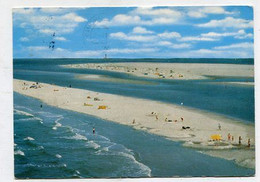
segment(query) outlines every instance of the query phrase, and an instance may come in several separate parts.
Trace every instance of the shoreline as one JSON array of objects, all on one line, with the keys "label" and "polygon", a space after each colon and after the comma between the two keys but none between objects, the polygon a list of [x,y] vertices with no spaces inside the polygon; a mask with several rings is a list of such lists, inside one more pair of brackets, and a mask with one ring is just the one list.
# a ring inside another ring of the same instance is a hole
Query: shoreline
[{"label": "shoreline", "polygon": [[81,68],[96,70],[103,70],[107,71],[114,72],[124,73],[143,78],[163,79],[176,80],[189,80],[208,79],[207,75],[208,76],[219,76],[242,77],[254,77],[254,65],[245,65],[223,64],[209,64],[195,63],[191,64],[187,63],[154,63],[141,62],[137,63],[91,63],[75,64],[61,65],[62,67],[69,68],[78,68],[83,69]]},{"label": "shoreline", "polygon": [[[248,160],[248,155],[251,156],[249,168],[254,168],[254,151],[242,148],[247,145],[247,138],[250,138],[252,147],[254,148],[254,125],[244,124],[239,121],[214,114],[202,111],[195,109],[191,109],[180,106],[154,101],[116,95],[96,92],[87,90],[63,87],[48,84],[40,83],[34,88],[30,88],[35,82],[14,79],[14,91],[24,95],[39,99],[49,105],[82,113],[94,116],[110,121],[130,126],[136,129],[142,130],[153,134],[162,136],[171,140],[183,142],[185,147],[187,143],[193,147],[197,145],[199,149],[208,149],[221,151],[224,145],[226,148],[233,145],[232,149],[237,149],[239,155],[235,156],[232,160],[241,161]],[[217,142],[209,141],[211,139],[211,135],[217,135],[222,135],[222,140]],[[215,156],[230,160],[231,160],[225,153],[231,153],[225,149],[222,153]],[[235,138],[233,142],[227,140],[227,133],[231,133]],[[235,147],[238,142],[238,136],[242,136],[242,147]],[[221,124],[221,130],[218,129],[218,124]],[[240,157],[247,153],[246,158]]]}]

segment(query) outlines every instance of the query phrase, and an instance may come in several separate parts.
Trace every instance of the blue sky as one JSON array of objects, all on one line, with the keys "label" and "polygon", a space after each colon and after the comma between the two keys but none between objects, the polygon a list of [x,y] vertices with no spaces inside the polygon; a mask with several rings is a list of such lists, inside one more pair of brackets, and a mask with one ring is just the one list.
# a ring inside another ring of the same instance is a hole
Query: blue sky
[{"label": "blue sky", "polygon": [[219,7],[161,7],[145,8],[135,7],[125,8],[121,7],[113,8],[53,8],[13,9],[13,52],[14,58],[103,58],[106,53],[111,58],[253,58],[253,8],[244,6],[235,6]]}]

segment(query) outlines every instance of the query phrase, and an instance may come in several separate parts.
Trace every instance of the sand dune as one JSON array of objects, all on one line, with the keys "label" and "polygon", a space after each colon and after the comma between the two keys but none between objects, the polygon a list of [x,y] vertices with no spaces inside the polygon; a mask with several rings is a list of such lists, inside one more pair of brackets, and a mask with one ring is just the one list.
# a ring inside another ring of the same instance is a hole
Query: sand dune
[{"label": "sand dune", "polygon": [[[14,91],[32,97],[37,98],[50,105],[91,115],[110,121],[126,125],[158,135],[163,136],[171,140],[178,141],[183,141],[185,146],[189,147],[193,146],[202,149],[222,151],[222,155],[218,153],[216,156],[225,158],[229,160],[245,161],[250,156],[254,163],[254,151],[250,150],[246,147],[248,138],[251,138],[251,148],[254,148],[254,138],[255,134],[254,129],[254,125],[245,124],[238,121],[214,114],[181,106],[154,101],[134,98],[110,94],[94,92],[92,91],[79,89],[62,87],[54,85],[39,83],[37,88],[29,88],[34,83],[27,81],[14,79]],[[232,158],[228,157],[227,152],[231,152],[230,148],[234,148],[238,150],[237,155]],[[218,142],[214,141],[210,141],[212,135],[217,134],[222,136],[222,141]],[[228,141],[227,136],[229,132],[234,137],[234,141]],[[242,136],[242,145],[238,146],[238,136]],[[221,130],[217,127],[221,124]],[[234,146],[229,148],[228,146]]]}]

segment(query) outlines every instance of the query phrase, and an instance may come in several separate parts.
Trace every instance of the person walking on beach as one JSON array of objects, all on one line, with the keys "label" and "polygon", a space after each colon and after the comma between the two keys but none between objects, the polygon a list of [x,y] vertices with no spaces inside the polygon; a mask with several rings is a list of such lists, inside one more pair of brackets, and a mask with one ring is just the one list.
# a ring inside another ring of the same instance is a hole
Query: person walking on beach
[{"label": "person walking on beach", "polygon": [[95,133],[95,128],[93,126],[93,136]]},{"label": "person walking on beach", "polygon": [[248,140],[248,146],[249,148],[251,144],[250,141],[250,137]]},{"label": "person walking on beach", "polygon": [[241,145],[241,142],[242,138],[243,137],[239,136],[239,145]]},{"label": "person walking on beach", "polygon": [[228,133],[228,140],[229,142],[231,138],[231,134],[229,133]]},{"label": "person walking on beach", "polygon": [[134,118],[132,123],[135,124],[135,120]]},{"label": "person walking on beach", "polygon": [[234,136],[230,137],[232,138],[232,141],[234,141]]},{"label": "person walking on beach", "polygon": [[221,130],[221,126],[219,122],[218,126],[219,130]]}]

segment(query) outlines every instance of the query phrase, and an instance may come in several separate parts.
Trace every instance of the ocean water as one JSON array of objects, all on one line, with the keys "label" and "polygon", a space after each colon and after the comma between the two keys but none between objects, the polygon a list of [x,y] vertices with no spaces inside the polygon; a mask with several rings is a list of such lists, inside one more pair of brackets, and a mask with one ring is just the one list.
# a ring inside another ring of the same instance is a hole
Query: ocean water
[{"label": "ocean water", "polygon": [[[35,99],[14,93],[14,130],[15,174],[16,178],[90,178],[113,177],[167,177],[180,176],[184,177],[191,176],[250,176],[254,174],[254,170],[238,166],[234,162],[208,156],[200,153],[196,150],[183,147],[181,143],[175,142],[141,131],[86,115],[49,106]],[[219,114],[234,118],[249,124],[254,124],[254,86],[219,84],[215,83],[230,81],[235,82],[246,81],[253,82],[254,78],[210,77],[206,80],[183,81],[148,79],[140,78],[122,73],[115,73],[101,70],[73,69],[63,68],[58,65],[91,62],[108,62],[103,60],[81,59],[61,59],[57,60],[47,59],[41,59],[25,60],[14,60],[14,78],[65,86],[72,85],[73,88],[77,88],[154,100],[176,104],[184,103],[185,106]],[[111,78],[117,78],[134,81],[144,81],[152,84],[134,84],[98,81],[77,79],[77,74],[91,74],[100,75]],[[211,60],[195,59],[190,62],[221,63],[226,62],[230,64],[253,64],[253,59],[239,60],[232,60],[217,59]],[[187,62],[187,59],[157,60],[117,60],[108,61],[133,62]],[[92,134],[92,127],[96,127],[96,135]],[[43,107],[39,108],[42,103]]]},{"label": "ocean water", "polygon": [[[29,178],[33,179],[38,178],[94,178],[135,177],[175,177],[179,176],[183,177],[192,176],[250,176],[254,174],[254,170],[238,166],[232,161],[212,157],[202,154],[195,150],[182,147],[181,143],[170,141],[161,137],[157,136],[125,126],[103,120],[83,114],[57,108],[49,106],[36,99],[14,93],[14,131],[15,177],[19,179]],[[91,132],[94,126],[96,130],[95,135]],[[42,103],[43,107],[39,107]]]}]

